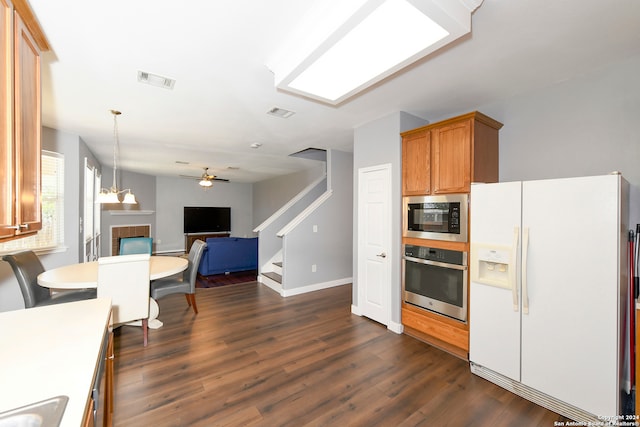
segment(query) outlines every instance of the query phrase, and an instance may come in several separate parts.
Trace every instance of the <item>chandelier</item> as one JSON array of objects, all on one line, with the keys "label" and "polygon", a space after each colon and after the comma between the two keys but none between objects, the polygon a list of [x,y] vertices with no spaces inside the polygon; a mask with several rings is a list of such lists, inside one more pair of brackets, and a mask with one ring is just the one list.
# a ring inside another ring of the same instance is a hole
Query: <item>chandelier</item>
[{"label": "chandelier", "polygon": [[[102,188],[97,197],[97,202],[102,204],[105,203],[113,203],[138,204],[133,193],[132,194],[130,189],[123,190],[119,190],[116,185],[117,169],[117,157],[119,153],[119,137],[117,123],[117,116],[121,114],[121,112],[116,110],[110,110],[111,113],[114,119],[114,136],[113,159],[113,179],[111,188],[108,189]],[[122,202],[120,200],[118,195],[122,193],[126,193]]]}]

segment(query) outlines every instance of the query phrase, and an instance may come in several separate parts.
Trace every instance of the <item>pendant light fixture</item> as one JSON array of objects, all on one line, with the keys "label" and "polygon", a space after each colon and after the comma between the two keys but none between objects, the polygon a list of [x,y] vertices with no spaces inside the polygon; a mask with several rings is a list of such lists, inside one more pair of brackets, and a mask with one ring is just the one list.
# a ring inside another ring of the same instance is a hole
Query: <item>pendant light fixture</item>
[{"label": "pendant light fixture", "polygon": [[[138,204],[133,193],[132,194],[130,189],[123,190],[119,190],[116,185],[117,169],[117,159],[119,152],[119,136],[117,122],[117,116],[122,114],[121,112],[116,110],[110,110],[111,113],[114,119],[114,136],[113,159],[113,175],[112,186],[108,189],[102,188],[97,197],[97,202],[101,204],[106,203]],[[126,193],[122,202],[120,200],[118,195],[122,193]]]}]

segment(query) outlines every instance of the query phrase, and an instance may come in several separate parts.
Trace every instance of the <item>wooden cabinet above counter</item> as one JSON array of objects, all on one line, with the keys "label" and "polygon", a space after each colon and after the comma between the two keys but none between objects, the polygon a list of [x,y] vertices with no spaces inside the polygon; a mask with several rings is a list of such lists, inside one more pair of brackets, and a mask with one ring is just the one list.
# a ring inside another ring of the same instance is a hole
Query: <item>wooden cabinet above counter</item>
[{"label": "wooden cabinet above counter", "polygon": [[498,182],[498,132],[502,124],[479,112],[470,113],[408,131],[402,133],[402,154],[403,196],[454,193],[469,193],[471,182]]},{"label": "wooden cabinet above counter", "polygon": [[40,198],[41,194],[41,95],[40,52],[48,50],[49,46],[28,4],[23,0],[0,0],[0,67],[2,71],[0,82],[0,165],[0,240],[16,238],[36,233],[42,227]]}]

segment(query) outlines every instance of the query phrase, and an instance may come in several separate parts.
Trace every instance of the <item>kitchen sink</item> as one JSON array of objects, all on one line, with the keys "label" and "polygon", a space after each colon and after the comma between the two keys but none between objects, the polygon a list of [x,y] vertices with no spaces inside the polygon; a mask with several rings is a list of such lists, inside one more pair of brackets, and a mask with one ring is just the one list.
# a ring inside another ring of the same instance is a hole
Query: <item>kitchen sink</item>
[{"label": "kitchen sink", "polygon": [[68,396],[59,396],[10,410],[0,414],[0,427],[55,427],[59,426],[68,401]]}]

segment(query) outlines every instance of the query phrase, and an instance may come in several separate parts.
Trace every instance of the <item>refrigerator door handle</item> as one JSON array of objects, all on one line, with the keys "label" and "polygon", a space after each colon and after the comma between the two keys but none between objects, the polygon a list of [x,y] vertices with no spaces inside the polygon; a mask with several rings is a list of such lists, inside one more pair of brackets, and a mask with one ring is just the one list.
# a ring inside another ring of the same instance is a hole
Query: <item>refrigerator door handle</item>
[{"label": "refrigerator door handle", "polygon": [[518,312],[519,310],[518,295],[516,273],[516,261],[520,230],[517,226],[514,229],[514,233],[512,246],[511,261],[509,266],[510,270],[509,272],[510,276],[509,280],[511,284],[512,293],[513,301],[513,308],[514,312]]},{"label": "refrigerator door handle", "polygon": [[528,288],[527,281],[527,268],[528,254],[529,232],[529,228],[525,227],[523,231],[522,256],[522,276],[521,280],[522,282],[522,286],[523,314],[528,314],[529,312]]}]

